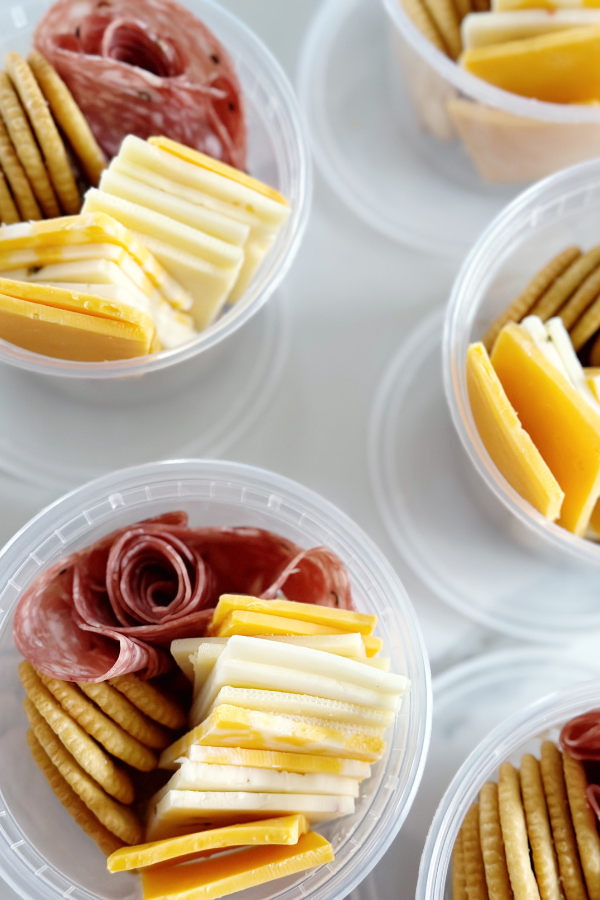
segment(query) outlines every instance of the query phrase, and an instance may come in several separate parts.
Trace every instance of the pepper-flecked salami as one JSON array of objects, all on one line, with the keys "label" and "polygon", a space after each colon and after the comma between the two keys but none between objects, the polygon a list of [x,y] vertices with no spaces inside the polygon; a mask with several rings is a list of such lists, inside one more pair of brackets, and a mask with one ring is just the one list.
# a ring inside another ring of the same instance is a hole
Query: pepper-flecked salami
[{"label": "pepper-flecked salami", "polygon": [[178,512],[123,528],[61,561],[42,574],[25,593],[16,608],[13,631],[16,647],[42,673],[64,681],[95,682],[136,671],[146,679],[167,671],[173,663],[167,649],[173,639],[202,634],[222,593],[236,593],[271,598],[282,591],[288,599],[348,609],[352,607],[348,575],[339,557],[323,546],[306,551],[282,537],[265,530],[250,528],[188,528],[186,514]]},{"label": "pepper-flecked salami", "polygon": [[242,92],[231,58],[214,35],[190,12],[172,0],[60,0],[41,18],[34,35],[34,45],[56,69],[71,91],[102,148],[109,157],[116,156],[124,136],[132,134],[144,139],[151,136],[164,135],[241,169],[246,167],[246,126]]}]

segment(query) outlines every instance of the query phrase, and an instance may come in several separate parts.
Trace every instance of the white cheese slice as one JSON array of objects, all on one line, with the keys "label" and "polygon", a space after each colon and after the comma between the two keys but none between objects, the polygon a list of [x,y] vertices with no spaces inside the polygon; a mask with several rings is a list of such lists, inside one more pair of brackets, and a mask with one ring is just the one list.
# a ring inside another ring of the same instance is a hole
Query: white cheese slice
[{"label": "white cheese slice", "polygon": [[172,277],[186,289],[193,299],[192,307],[190,311],[197,331],[201,331],[210,326],[219,316],[238,277],[239,268],[230,269],[217,266],[173,245],[148,235],[135,233],[137,238],[141,241]]},{"label": "white cheese slice", "polygon": [[249,227],[238,222],[231,218],[166,192],[111,169],[106,169],[103,173],[100,181],[99,190],[137,204],[149,210],[160,213],[209,235],[237,246],[243,246],[249,237]]},{"label": "white cheese slice", "polygon": [[175,220],[169,216],[153,211],[151,216],[145,207],[91,187],[84,197],[83,213],[95,212],[104,213],[111,216],[127,228],[142,235],[147,235],[181,249],[217,266],[238,271],[243,262],[244,252],[242,248],[221,240]]},{"label": "white cheese slice", "polygon": [[[180,182],[170,176],[173,167],[177,170],[179,161],[173,156],[143,141],[139,141],[143,149],[141,154],[133,154],[141,160],[141,164],[134,163],[128,156],[121,153],[111,161],[109,169],[149,185],[194,204],[227,216],[248,227],[250,231],[249,239],[261,241],[272,239],[277,232],[277,229],[264,223],[255,213],[241,207],[228,203]],[[156,150],[161,155],[160,164],[154,159]]]},{"label": "white cheese slice", "polygon": [[336,722],[385,728],[394,723],[395,711],[375,709],[348,702],[337,701],[311,695],[273,690],[264,690],[226,686],[220,690],[209,712],[216,706],[225,704],[269,712],[329,719]]},{"label": "white cheese slice", "polygon": [[150,841],[180,834],[202,825],[233,823],[249,821],[254,818],[297,813],[303,814],[313,824],[353,814],[355,807],[353,798],[340,795],[282,794],[274,793],[179,791],[170,791],[154,805],[148,825],[146,839]]},{"label": "white cheese slice", "polygon": [[330,774],[301,774],[262,768],[256,768],[231,765],[216,765],[192,761],[187,758],[168,782],[153,798],[156,803],[171,790],[216,791],[239,791],[273,793],[288,793],[338,795],[357,797],[359,792],[359,785],[356,779]]},{"label": "white cheese slice", "polygon": [[273,245],[274,239],[262,240],[250,239],[245,246],[245,258],[236,283],[229,297],[229,302],[233,304],[240,300],[247,290],[254,276]]},{"label": "white cheese slice", "polygon": [[[397,710],[401,704],[399,695],[384,693],[359,686],[340,679],[310,672],[306,670],[265,664],[227,657],[227,648],[221,655],[211,674],[193,701],[190,713],[190,728],[203,721],[212,707],[220,690],[226,686],[267,690],[277,690],[293,693],[298,691],[315,696],[378,709]],[[366,672],[378,671],[365,668]]]},{"label": "white cheese slice", "polygon": [[404,676],[393,673],[387,673],[364,666],[360,662],[331,654],[326,654],[312,648],[274,642],[269,642],[266,648],[259,638],[236,635],[231,637],[221,657],[291,668],[313,674],[337,679],[378,692],[397,696],[409,689],[409,680]]},{"label": "white cheese slice", "polygon": [[167,151],[129,135],[123,142],[118,154],[124,158],[153,169],[189,187],[210,195],[222,201],[253,213],[260,218],[263,223],[277,229],[286,221],[290,213],[289,207],[247,186],[202,167],[186,161]]},{"label": "white cheese slice", "polygon": [[465,50],[534,37],[575,28],[595,26],[600,25],[600,9],[561,9],[557,10],[537,9],[523,9],[501,12],[479,12],[467,14],[461,24],[462,43]]}]

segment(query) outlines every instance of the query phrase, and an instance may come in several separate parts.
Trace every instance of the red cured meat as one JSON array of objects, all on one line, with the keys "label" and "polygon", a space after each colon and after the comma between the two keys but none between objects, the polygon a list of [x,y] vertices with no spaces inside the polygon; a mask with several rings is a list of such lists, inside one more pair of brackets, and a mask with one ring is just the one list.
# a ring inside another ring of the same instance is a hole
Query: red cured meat
[{"label": "red cured meat", "polygon": [[560,742],[562,749],[572,757],[582,761],[600,760],[600,708],[571,719],[563,728],[560,735]]},{"label": "red cured meat", "polygon": [[231,59],[214,35],[190,12],[172,0],[58,0],[41,19],[34,34],[34,45],[57,70],[71,91],[108,158],[116,156],[123,138],[130,133],[144,139],[151,136],[164,135],[241,169],[246,168],[246,123],[241,88]]},{"label": "red cured meat", "polygon": [[166,649],[173,639],[202,634],[222,593],[237,593],[273,598],[281,589],[289,599],[351,609],[350,583],[345,568],[337,556],[324,547],[304,551],[295,544],[271,532],[250,528],[188,528],[185,513],[173,513],[118,530],[57,564],[41,575],[21,598],[15,613],[13,633],[17,649],[44,674],[67,681],[98,681],[135,671],[147,678],[164,673],[173,663]]}]

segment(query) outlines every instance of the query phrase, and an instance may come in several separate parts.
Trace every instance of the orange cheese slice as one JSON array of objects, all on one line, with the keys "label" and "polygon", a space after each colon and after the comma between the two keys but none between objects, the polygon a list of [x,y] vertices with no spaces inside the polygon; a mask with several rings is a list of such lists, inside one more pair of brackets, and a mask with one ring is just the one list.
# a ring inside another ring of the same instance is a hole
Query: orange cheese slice
[{"label": "orange cheese slice", "polygon": [[144,900],[213,900],[220,897],[324,864],[334,859],[332,848],[328,841],[319,834],[309,832],[300,837],[297,844],[292,846],[254,847],[208,860],[182,866],[164,865],[145,870],[143,874],[143,890]]},{"label": "orange cheese slice", "polygon": [[461,56],[460,63],[465,69],[484,80],[514,94],[554,103],[582,103],[600,99],[600,26],[575,29],[522,40],[468,50]]},{"label": "orange cheese slice", "polygon": [[244,172],[206,155],[198,151],[165,137],[149,137],[149,143],[176,156],[185,161],[196,165],[208,170],[257,192],[287,207],[288,203],[285,197],[271,187],[250,176]]},{"label": "orange cheese slice", "polygon": [[600,417],[586,402],[567,380],[549,361],[523,328],[511,322],[502,330],[493,349],[491,360],[508,398],[521,422],[565,494],[558,522],[564,528],[578,535],[583,535],[600,492]]},{"label": "orange cheese slice", "polygon": [[529,435],[522,426],[491,363],[483,343],[470,345],[467,356],[467,385],[472,413],[480,436],[491,458],[502,475],[519,494],[543,515],[553,521],[558,517],[564,497],[564,493]]},{"label": "orange cheese slice", "polygon": [[238,610],[265,614],[317,624],[345,632],[358,632],[365,635],[371,635],[377,623],[377,616],[364,614],[348,610],[336,609],[305,603],[278,599],[267,600],[249,596],[227,594],[220,596],[207,632],[212,633],[231,613]]},{"label": "orange cheese slice", "polygon": [[155,328],[147,329],[128,321],[120,321],[44,305],[0,294],[0,338],[32,352],[55,358],[85,362],[101,362],[143,356],[151,351]]},{"label": "orange cheese slice", "polygon": [[234,635],[251,636],[278,635],[321,635],[338,634],[337,629],[309,622],[243,610],[233,610],[215,630],[210,632],[218,637],[229,637]]},{"label": "orange cheese slice", "polygon": [[191,834],[119,849],[110,855],[106,861],[109,872],[117,872],[139,868],[176,859],[182,863],[182,857],[189,858],[191,854],[197,855],[208,851],[240,846],[268,844],[281,845],[292,845],[297,844],[299,837],[308,831],[308,824],[304,815],[292,815],[202,831]]}]

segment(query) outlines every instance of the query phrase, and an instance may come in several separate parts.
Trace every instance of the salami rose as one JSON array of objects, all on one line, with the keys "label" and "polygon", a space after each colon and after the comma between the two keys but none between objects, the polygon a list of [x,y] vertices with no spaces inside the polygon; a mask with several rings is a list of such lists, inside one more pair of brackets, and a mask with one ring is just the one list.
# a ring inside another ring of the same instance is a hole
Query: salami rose
[{"label": "salami rose", "polygon": [[563,727],[560,737],[561,748],[573,758],[583,761],[600,760],[600,708],[574,718]]},{"label": "salami rose", "polygon": [[115,156],[124,137],[130,133],[144,139],[154,135],[164,135],[241,169],[246,167],[246,126],[241,88],[231,59],[214,35],[190,12],[172,0],[58,0],[40,20],[34,35],[34,45],[57,70],[70,89],[102,148],[109,157]]},{"label": "salami rose", "polygon": [[66,681],[98,681],[135,671],[147,678],[166,672],[172,663],[167,648],[173,639],[202,634],[222,593],[236,593],[271,598],[281,591],[290,599],[322,605],[352,608],[348,573],[337,556],[324,547],[304,551],[295,544],[269,531],[251,528],[188,528],[185,513],[173,513],[119,530],[43,572],[20,600],[14,618],[14,640],[21,653],[42,673]]}]

